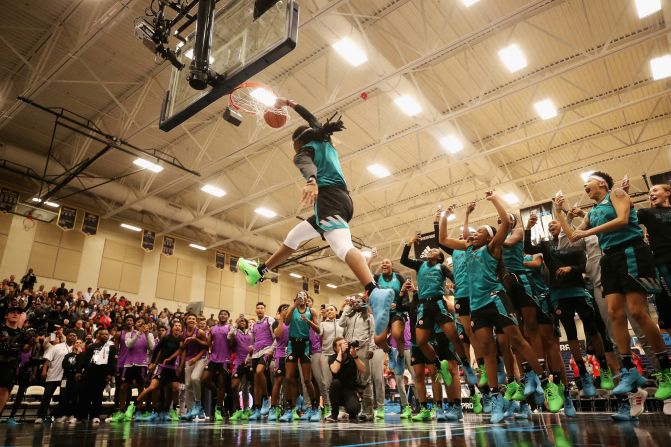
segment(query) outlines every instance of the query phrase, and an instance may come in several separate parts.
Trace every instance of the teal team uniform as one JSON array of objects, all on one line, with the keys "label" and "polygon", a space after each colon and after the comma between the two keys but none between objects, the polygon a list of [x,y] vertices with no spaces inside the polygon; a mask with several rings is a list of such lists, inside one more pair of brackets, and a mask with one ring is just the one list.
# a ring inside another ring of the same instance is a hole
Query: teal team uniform
[{"label": "teal team uniform", "polygon": [[301,313],[297,307],[292,311],[289,328],[289,339],[287,347],[287,362],[296,362],[300,360],[305,363],[310,362],[311,348],[309,337],[309,333],[310,327],[307,322],[301,319],[301,315],[305,316],[307,320],[311,320],[312,316],[310,308],[306,307],[305,313]]},{"label": "teal team uniform", "polygon": [[[534,295],[530,281],[527,277],[527,269],[523,266],[524,256],[524,241],[521,240],[510,247],[503,246],[502,251],[502,258],[505,266],[506,276],[506,287],[511,300],[516,309],[520,309],[526,307],[540,307],[537,302],[533,299]],[[512,231],[508,233],[508,238],[512,233]]]},{"label": "teal team uniform", "polygon": [[[657,293],[661,290],[653,257],[649,247],[643,242],[643,232],[639,225],[636,212],[632,204],[630,210],[628,222],[626,226],[618,230],[597,234],[600,246],[603,252],[603,256],[601,260],[601,278],[604,296],[609,294],[633,292],[644,293]],[[609,192],[604,199],[592,208],[588,215],[590,227],[597,227],[615,219],[617,214],[611,200]]]},{"label": "teal team uniform", "polygon": [[396,309],[389,309],[390,319],[390,323],[397,321],[402,321],[404,324],[407,319],[407,314],[400,292],[403,284],[405,280],[403,276],[393,271],[388,280],[386,279],[383,274],[376,275],[375,280],[378,288],[385,289],[392,289],[394,292],[394,299],[392,302],[396,304]]}]

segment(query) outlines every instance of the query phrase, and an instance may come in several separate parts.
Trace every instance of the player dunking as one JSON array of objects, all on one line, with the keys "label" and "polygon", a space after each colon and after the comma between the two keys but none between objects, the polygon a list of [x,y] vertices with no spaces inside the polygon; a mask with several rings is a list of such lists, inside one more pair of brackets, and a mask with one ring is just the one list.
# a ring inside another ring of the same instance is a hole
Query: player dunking
[{"label": "player dunking", "polygon": [[354,247],[348,223],[353,215],[353,206],[340,164],[338,154],[331,142],[331,135],[345,128],[340,118],[336,121],[329,120],[322,125],[305,107],[285,98],[277,98],[276,107],[291,106],[310,126],[299,126],[293,133],[292,139],[295,152],[294,162],[307,182],[303,189],[302,203],[314,206],[314,215],[296,225],[289,233],[280,247],[266,262],[259,265],[255,262],[240,257],[237,267],[245,274],[248,284],[254,285],[261,281],[267,272],[285,260],[304,242],[319,236],[326,240],[338,258],[345,261],[367,292],[375,318],[376,334],[380,334],[388,327],[390,306],[394,297],[393,289],[378,289],[372,274],[362,253]]}]

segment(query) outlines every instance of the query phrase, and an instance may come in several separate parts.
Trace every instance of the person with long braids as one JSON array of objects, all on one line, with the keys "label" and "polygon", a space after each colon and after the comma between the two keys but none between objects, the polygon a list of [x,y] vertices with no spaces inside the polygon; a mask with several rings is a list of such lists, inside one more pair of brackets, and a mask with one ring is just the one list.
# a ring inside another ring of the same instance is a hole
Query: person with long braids
[{"label": "person with long braids", "polygon": [[618,411],[613,417],[617,420],[630,420],[632,414],[625,394],[634,392],[646,382],[634,365],[631,353],[630,338],[625,311],[640,325],[659,362],[661,370],[656,375],[658,387],[655,397],[663,401],[671,397],[671,361],[659,329],[647,312],[647,294],[660,292],[656,267],[651,250],[644,242],[644,235],[629,195],[621,188],[613,189],[614,182],[610,174],[598,170],[589,176],[584,186],[587,196],[596,203],[577,230],[573,230],[560,213],[560,220],[564,231],[571,240],[578,240],[591,235],[597,235],[603,254],[601,261],[603,292],[607,299],[614,340],[622,359],[623,368],[620,377],[620,381],[612,393],[622,395]]},{"label": "person with long braids", "polygon": [[[454,249],[467,250],[467,272],[472,326],[481,347],[488,379],[488,385],[483,387],[483,394],[491,394],[492,409],[491,422],[496,424],[503,420],[506,403],[501,393],[505,392],[504,385],[499,388],[497,369],[497,360],[496,345],[493,334],[494,329],[504,333],[517,354],[523,357],[529,364],[532,370],[529,379],[536,383],[535,393],[540,393],[549,388],[548,380],[537,359],[535,352],[520,332],[512,305],[500,280],[502,251],[510,224],[507,212],[494,192],[486,192],[486,199],[493,204],[500,218],[499,229],[486,225],[479,227],[471,245],[464,241],[447,237],[447,218],[443,216],[440,226],[440,243]],[[555,399],[562,399],[557,396],[546,396]]]}]

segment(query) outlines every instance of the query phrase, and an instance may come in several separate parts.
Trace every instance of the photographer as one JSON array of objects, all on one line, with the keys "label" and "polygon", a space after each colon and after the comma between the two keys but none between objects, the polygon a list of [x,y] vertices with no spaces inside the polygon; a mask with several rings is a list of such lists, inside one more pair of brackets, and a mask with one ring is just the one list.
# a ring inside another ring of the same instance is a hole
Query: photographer
[{"label": "photographer", "polygon": [[361,408],[356,392],[358,374],[364,375],[366,372],[366,368],[363,362],[358,355],[358,345],[351,347],[343,337],[337,337],[333,343],[334,354],[330,356],[328,361],[333,378],[329,389],[330,399],[332,407],[331,415],[325,420],[328,422],[337,422],[340,406],[344,407],[349,415],[351,421],[355,420]]}]

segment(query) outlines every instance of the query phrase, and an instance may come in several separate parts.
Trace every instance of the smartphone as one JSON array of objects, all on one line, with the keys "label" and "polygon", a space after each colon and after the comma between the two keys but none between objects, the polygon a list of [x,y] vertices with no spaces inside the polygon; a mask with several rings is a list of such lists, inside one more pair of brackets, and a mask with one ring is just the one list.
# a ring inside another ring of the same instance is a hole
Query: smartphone
[{"label": "smartphone", "polygon": [[416,234],[417,237],[421,237],[422,233],[420,230],[416,230],[415,234]]},{"label": "smartphone", "polygon": [[245,318],[245,315],[241,313],[239,316],[239,318]]},{"label": "smartphone", "polygon": [[560,197],[564,195],[562,190],[559,190],[555,195],[555,197]]},{"label": "smartphone", "polygon": [[442,203],[439,203],[438,206],[438,208],[441,213],[445,211],[445,210]]}]

